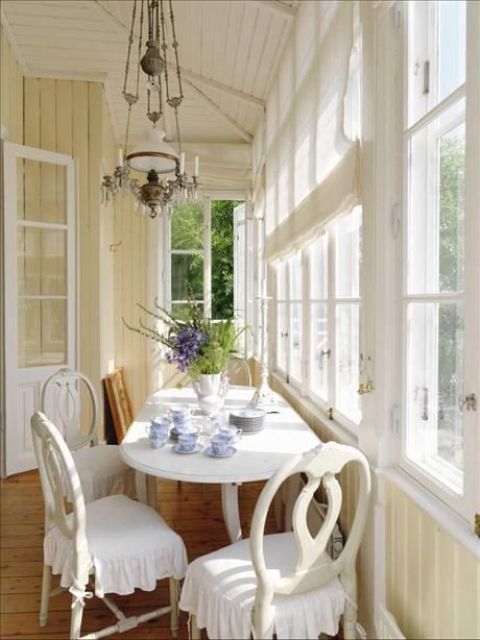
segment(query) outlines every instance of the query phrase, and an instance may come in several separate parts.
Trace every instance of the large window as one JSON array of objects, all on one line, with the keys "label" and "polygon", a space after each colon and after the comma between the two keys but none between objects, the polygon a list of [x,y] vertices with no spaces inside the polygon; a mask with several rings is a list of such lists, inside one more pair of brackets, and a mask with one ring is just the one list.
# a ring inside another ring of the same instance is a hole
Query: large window
[{"label": "large window", "polygon": [[[464,510],[466,462],[467,438],[466,422],[468,403],[464,400],[471,390],[465,380],[467,354],[464,349],[466,333],[473,337],[478,329],[473,327],[475,306],[478,302],[478,291],[473,290],[466,296],[467,274],[478,268],[478,249],[473,253],[467,248],[465,231],[469,216],[479,216],[478,208],[467,210],[466,201],[473,202],[473,189],[477,190],[478,206],[478,185],[466,183],[467,166],[474,158],[475,144],[469,157],[468,137],[479,136],[478,119],[467,113],[466,89],[468,81],[479,83],[477,67],[476,78],[466,79],[466,1],[452,1],[408,3],[407,104],[404,134],[406,177],[406,212],[403,290],[404,311],[403,315],[405,363],[404,372],[405,461],[409,469],[424,476],[436,486],[443,486],[448,500]],[[469,485],[474,486],[473,476]]]},{"label": "large window", "polygon": [[[358,425],[361,419],[360,397],[358,393],[360,370],[360,273],[361,251],[361,207],[356,207],[346,215],[342,215],[326,226],[323,233],[313,242],[288,258],[276,264],[276,364],[279,371],[285,374],[289,382],[297,383],[325,410],[332,409],[336,418],[350,426]],[[302,263],[306,268],[307,279],[304,284]]]}]

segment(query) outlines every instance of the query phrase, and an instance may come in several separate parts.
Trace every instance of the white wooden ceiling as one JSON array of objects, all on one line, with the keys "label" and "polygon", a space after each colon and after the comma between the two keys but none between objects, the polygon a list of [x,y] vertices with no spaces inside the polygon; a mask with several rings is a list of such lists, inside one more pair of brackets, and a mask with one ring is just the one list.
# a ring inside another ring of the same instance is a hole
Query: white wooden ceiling
[{"label": "white wooden ceiling", "polygon": [[[184,142],[250,142],[263,114],[263,103],[295,16],[300,0],[173,0],[180,62],[183,71],[185,99],[179,110],[181,135]],[[100,80],[104,82],[118,142],[122,141],[127,111],[122,95],[127,40],[131,17],[132,0],[2,0],[2,17],[28,75],[43,77]],[[139,101],[132,113],[130,141],[135,142],[141,138],[147,126],[145,102]],[[168,139],[175,139],[174,115],[167,110],[164,124]]]}]

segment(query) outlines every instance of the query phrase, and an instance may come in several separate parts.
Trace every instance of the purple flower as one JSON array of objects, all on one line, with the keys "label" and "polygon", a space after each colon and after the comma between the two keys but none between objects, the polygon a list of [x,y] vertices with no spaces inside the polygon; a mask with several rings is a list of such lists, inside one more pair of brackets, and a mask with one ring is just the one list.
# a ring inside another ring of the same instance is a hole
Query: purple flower
[{"label": "purple flower", "polygon": [[185,371],[196,358],[201,348],[208,340],[208,336],[203,332],[195,327],[187,325],[181,328],[171,341],[171,351],[167,352],[166,357],[167,361],[171,363],[175,362],[181,371]]}]

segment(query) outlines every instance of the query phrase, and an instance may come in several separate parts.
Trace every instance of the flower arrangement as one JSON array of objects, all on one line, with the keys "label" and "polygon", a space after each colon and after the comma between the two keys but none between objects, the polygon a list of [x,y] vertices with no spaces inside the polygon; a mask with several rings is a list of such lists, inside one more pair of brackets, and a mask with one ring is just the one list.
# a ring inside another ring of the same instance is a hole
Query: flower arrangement
[{"label": "flower arrangement", "polygon": [[155,311],[152,311],[137,302],[138,307],[151,318],[162,323],[166,328],[165,334],[158,331],[156,327],[149,326],[140,318],[138,327],[131,326],[123,319],[123,323],[127,328],[153,340],[167,347],[166,360],[175,364],[180,371],[187,372],[194,380],[202,374],[215,374],[222,373],[226,368],[231,357],[236,353],[235,344],[239,336],[245,331],[246,327],[238,329],[232,320],[212,320],[204,317],[198,305],[194,302],[188,302],[188,313],[181,318],[176,318],[169,312],[160,306],[155,298]]}]

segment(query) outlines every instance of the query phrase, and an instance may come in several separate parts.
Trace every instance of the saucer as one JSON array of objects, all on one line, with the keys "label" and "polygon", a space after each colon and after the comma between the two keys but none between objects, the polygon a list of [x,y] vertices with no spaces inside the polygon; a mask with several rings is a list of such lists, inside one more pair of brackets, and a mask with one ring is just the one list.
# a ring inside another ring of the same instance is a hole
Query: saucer
[{"label": "saucer", "polygon": [[210,446],[206,449],[206,453],[211,457],[218,458],[227,458],[233,456],[237,451],[237,449],[233,446],[229,446],[225,452],[225,453],[221,454],[221,455],[213,453],[212,447]]},{"label": "saucer", "polygon": [[197,453],[201,450],[201,446],[198,442],[193,449],[189,450],[184,450],[177,444],[173,445],[172,449],[175,453],[185,455]]}]

